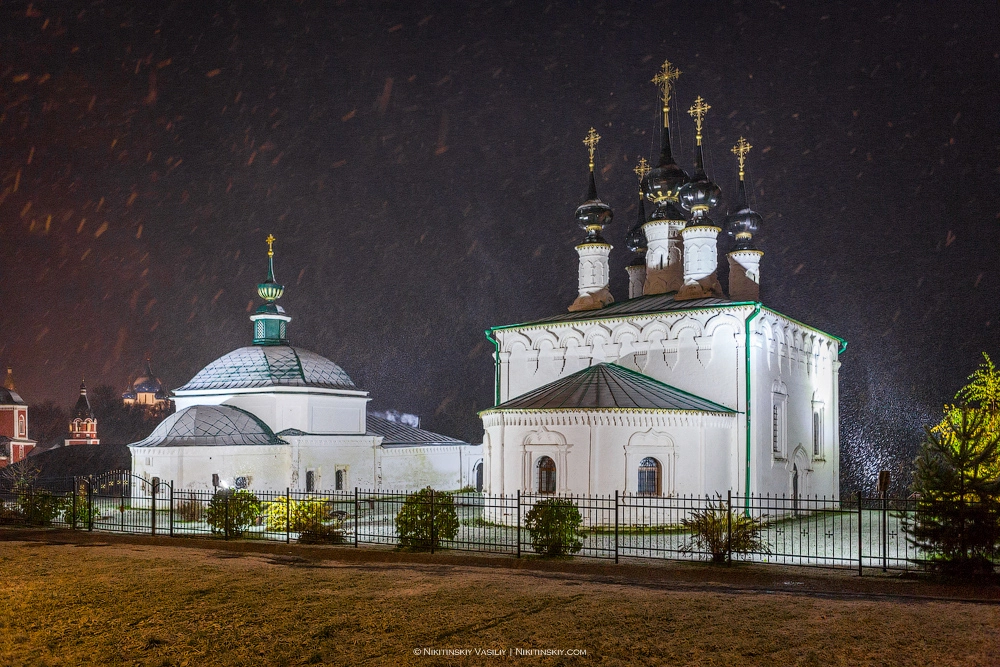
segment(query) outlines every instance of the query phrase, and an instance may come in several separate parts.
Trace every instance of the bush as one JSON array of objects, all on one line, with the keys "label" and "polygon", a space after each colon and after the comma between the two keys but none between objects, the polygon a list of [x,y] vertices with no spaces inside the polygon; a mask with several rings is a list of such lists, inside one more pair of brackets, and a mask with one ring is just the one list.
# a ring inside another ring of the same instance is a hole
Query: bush
[{"label": "bush", "polygon": [[67,499],[53,494],[46,490],[41,490],[28,487],[20,487],[16,489],[17,495],[14,508],[15,521],[38,526],[49,526],[63,510]]},{"label": "bush", "polygon": [[268,531],[275,532],[301,532],[322,526],[327,521],[332,517],[332,504],[321,498],[308,498],[300,500],[293,499],[289,500],[286,496],[279,496],[275,500],[268,502],[264,505],[265,524]]},{"label": "bush", "polygon": [[679,550],[686,553],[705,552],[711,554],[713,562],[725,562],[729,553],[747,554],[752,552],[761,553],[771,553],[761,536],[764,526],[763,517],[755,519],[738,512],[731,513],[720,495],[705,508],[693,511],[690,517],[682,519],[682,525],[693,533],[691,537]]},{"label": "bush", "polygon": [[261,513],[261,505],[259,500],[252,492],[242,489],[224,489],[215,493],[204,513],[205,519],[211,528],[213,533],[223,533],[228,537],[239,537],[252,525],[256,522]]},{"label": "bush", "polygon": [[538,501],[524,517],[524,525],[528,529],[532,546],[535,552],[547,557],[559,557],[579,552],[582,548],[581,539],[584,535],[580,529],[582,522],[582,517],[577,507],[570,499],[548,498]]},{"label": "bush", "polygon": [[176,505],[176,514],[181,522],[197,522],[202,520],[204,512],[204,507],[201,502],[194,500],[179,501]]},{"label": "bush", "polygon": [[437,548],[442,540],[453,540],[457,534],[459,525],[453,494],[447,492],[435,491],[429,486],[417,492],[408,495],[396,517],[396,526],[400,548],[409,548],[419,550]]},{"label": "bush", "polygon": [[96,520],[100,514],[99,508],[88,506],[88,495],[85,487],[77,491],[76,495],[75,516],[74,518],[73,493],[64,499],[63,508],[64,513],[63,518],[64,523],[71,525],[75,524],[78,527],[85,527],[89,524],[91,520]]}]

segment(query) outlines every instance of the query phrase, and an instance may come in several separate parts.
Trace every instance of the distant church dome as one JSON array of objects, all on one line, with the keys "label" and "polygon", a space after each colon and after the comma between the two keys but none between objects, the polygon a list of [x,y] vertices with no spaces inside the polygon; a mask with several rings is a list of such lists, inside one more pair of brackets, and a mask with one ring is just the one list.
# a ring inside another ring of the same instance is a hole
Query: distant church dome
[{"label": "distant church dome", "polygon": [[357,390],[356,386],[344,370],[332,361],[313,352],[288,345],[264,346],[255,345],[237,349],[208,364],[188,383],[175,391],[180,392],[200,390],[275,387],[315,387],[320,388]]},{"label": "distant church dome", "polygon": [[168,417],[156,427],[148,437],[129,446],[140,447],[214,446],[237,445],[259,445],[284,444],[265,423],[249,412],[235,407],[223,405],[196,405],[184,409]]},{"label": "distant church dome", "polygon": [[164,400],[169,397],[169,393],[160,379],[154,375],[151,369],[150,362],[147,358],[144,370],[135,379],[129,386],[127,390],[122,394],[122,398],[128,400],[136,400],[139,394],[153,394],[156,400]]}]

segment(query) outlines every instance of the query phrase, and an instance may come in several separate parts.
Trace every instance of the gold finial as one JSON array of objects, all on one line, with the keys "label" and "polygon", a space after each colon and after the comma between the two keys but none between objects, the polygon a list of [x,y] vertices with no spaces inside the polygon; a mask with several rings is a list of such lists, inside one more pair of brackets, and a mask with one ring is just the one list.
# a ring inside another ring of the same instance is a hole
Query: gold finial
[{"label": "gold finial", "polygon": [[646,159],[641,156],[637,165],[633,170],[637,176],[641,187],[641,183],[645,176],[651,169]]},{"label": "gold finial", "polygon": [[739,177],[741,181],[744,179],[745,170],[744,169],[746,156],[752,148],[752,146],[742,135],[735,146],[731,149],[733,154],[738,157],[739,165]]},{"label": "gold finial", "polygon": [[698,145],[701,145],[702,135],[702,127],[704,118],[706,114],[711,108],[703,99],[700,95],[696,98],[694,105],[687,112],[695,119],[696,125],[696,140]]},{"label": "gold finial", "polygon": [[594,157],[597,145],[601,138],[601,137],[592,126],[583,142],[588,147],[589,153],[589,167],[592,172],[594,168]]},{"label": "gold finial", "polygon": [[277,239],[270,233],[266,239],[266,243],[267,241],[269,247],[268,254],[269,257],[273,257],[273,242]]},{"label": "gold finial", "polygon": [[660,71],[651,81],[659,87],[661,91],[661,98],[663,103],[664,121],[664,127],[669,127],[669,103],[674,82],[680,77],[681,71],[675,67],[667,60],[665,60]]}]

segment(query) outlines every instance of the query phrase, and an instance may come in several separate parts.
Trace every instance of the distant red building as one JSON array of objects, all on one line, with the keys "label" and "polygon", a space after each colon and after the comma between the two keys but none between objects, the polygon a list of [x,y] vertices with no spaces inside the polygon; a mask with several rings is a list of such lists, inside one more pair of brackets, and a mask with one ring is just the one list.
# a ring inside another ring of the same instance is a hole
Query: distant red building
[{"label": "distant red building", "polygon": [[26,404],[16,391],[12,369],[8,366],[7,375],[0,393],[0,468],[24,460],[37,443],[28,438],[28,408]]},{"label": "distant red building", "polygon": [[74,409],[69,428],[69,436],[64,442],[65,446],[82,445],[96,445],[100,444],[97,434],[97,419],[89,403],[85,382],[81,382],[80,395]]}]

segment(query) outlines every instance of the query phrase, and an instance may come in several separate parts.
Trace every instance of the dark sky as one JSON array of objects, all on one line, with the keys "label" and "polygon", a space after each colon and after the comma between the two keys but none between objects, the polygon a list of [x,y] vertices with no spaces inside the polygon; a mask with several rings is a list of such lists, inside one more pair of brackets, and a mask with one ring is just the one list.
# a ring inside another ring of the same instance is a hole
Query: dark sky
[{"label": "dark sky", "polygon": [[[493,374],[484,328],[561,312],[575,297],[578,231],[571,216],[586,192],[585,132],[593,124],[603,137],[598,154],[601,197],[614,206],[612,291],[625,298],[625,234],[635,217],[633,166],[638,156],[653,157],[658,134],[656,88],[648,82],[665,58],[682,69],[675,108],[686,109],[699,93],[712,105],[705,135],[709,173],[732,194],[736,167],[729,149],[742,133],[755,147],[749,162],[756,209],[763,214],[763,302],[777,310],[850,340],[842,371],[842,436],[848,476],[864,476],[910,456],[920,430],[975,366],[982,351],[998,354],[998,233],[1000,226],[1000,13],[995,2],[874,3],[654,2],[561,3],[321,2],[0,2],[0,364],[13,364],[25,399],[73,404],[79,379],[122,386],[148,354],[168,386],[180,386],[210,360],[250,341],[254,285],[265,276],[265,235],[276,235],[276,266],[293,342],[336,360],[374,397],[372,408],[418,412],[427,427],[478,441],[482,428],[474,412],[491,405]],[[694,130],[684,114],[674,152],[690,168]]]}]

